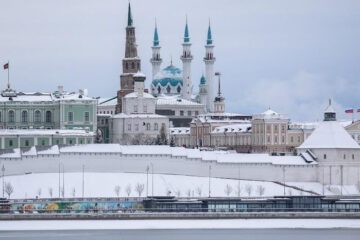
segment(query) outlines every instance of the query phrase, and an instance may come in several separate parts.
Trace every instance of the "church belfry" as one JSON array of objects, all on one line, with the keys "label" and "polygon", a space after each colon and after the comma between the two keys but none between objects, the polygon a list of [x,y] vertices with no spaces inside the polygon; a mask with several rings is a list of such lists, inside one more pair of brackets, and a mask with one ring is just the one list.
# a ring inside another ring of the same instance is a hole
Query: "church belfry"
[{"label": "church belfry", "polygon": [[134,79],[133,75],[141,70],[141,61],[137,53],[137,47],[135,33],[135,28],[133,25],[133,19],[131,11],[131,7],[130,2],[128,6],[128,11],[126,31],[125,55],[122,61],[122,66],[123,72],[120,76],[120,85],[121,89],[117,93],[118,103],[116,107],[116,113],[122,112],[122,97],[129,93],[134,91]]}]

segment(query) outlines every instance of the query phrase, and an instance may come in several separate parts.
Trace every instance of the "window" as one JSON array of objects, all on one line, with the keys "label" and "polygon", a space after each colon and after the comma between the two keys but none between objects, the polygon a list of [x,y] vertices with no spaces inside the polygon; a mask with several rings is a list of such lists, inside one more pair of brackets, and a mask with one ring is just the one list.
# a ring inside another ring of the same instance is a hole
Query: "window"
[{"label": "window", "polygon": [[73,141],[71,140],[69,140],[69,144],[72,145],[73,143]]},{"label": "window", "polygon": [[101,119],[101,125],[104,125],[104,119]]},{"label": "window", "polygon": [[276,135],[274,138],[274,142],[277,143],[278,141],[278,137]]},{"label": "window", "polygon": [[300,143],[301,139],[301,137],[299,135],[297,139],[298,143]]},{"label": "window", "polygon": [[267,132],[271,131],[270,130],[270,125],[267,125],[266,128]]},{"label": "window", "polygon": [[146,130],[149,131],[151,130],[150,123],[147,123],[146,126]]},{"label": "window", "polygon": [[13,145],[13,141],[11,139],[9,142],[9,146],[12,147]]},{"label": "window", "polygon": [[161,92],[161,87],[159,85],[157,89],[158,90],[158,94],[162,93]]},{"label": "window", "polygon": [[45,146],[45,140],[42,140],[41,143],[42,146]]},{"label": "window", "polygon": [[85,112],[84,114],[84,118],[85,122],[89,122],[89,112]]},{"label": "window", "polygon": [[270,136],[267,137],[267,142],[270,143],[271,139],[270,140]]},{"label": "window", "polygon": [[135,63],[133,61],[131,64],[131,68],[134,69],[135,67]]},{"label": "window", "polygon": [[25,142],[25,146],[29,146],[29,140],[26,140]]},{"label": "window", "polygon": [[2,112],[0,112],[0,122],[2,122]]},{"label": "window", "polygon": [[59,145],[59,140],[56,140],[56,145]]},{"label": "window", "polygon": [[346,159],[346,154],[344,154],[343,157],[343,159]]},{"label": "window", "polygon": [[323,159],[326,159],[327,157],[325,153],[323,156]]},{"label": "window", "polygon": [[294,141],[294,137],[292,135],[290,138],[291,143],[295,142]]},{"label": "window", "polygon": [[158,130],[158,123],[154,123],[154,129],[155,131]]},{"label": "window", "polygon": [[285,126],[283,124],[281,128],[282,130],[283,132],[285,130]]},{"label": "window", "polygon": [[181,110],[180,112],[180,116],[184,116],[184,111]]},{"label": "window", "polygon": [[14,123],[15,121],[15,112],[12,110],[11,109],[8,113],[8,118],[10,123]]},{"label": "window", "polygon": [[168,85],[166,89],[168,94],[169,92],[170,94],[171,89],[169,85]]},{"label": "window", "polygon": [[188,111],[188,116],[191,116],[191,111]]},{"label": "window", "polygon": [[282,136],[282,143],[285,143],[285,136]]},{"label": "window", "polygon": [[38,110],[36,110],[34,114],[34,122],[36,123],[40,123],[41,121],[41,112]]},{"label": "window", "polygon": [[198,116],[199,115],[199,111],[195,111],[195,116]]},{"label": "window", "polygon": [[68,122],[73,122],[73,112],[68,112]]},{"label": "window", "polygon": [[138,106],[136,105],[134,105],[134,112],[138,112]]},{"label": "window", "polygon": [[131,124],[128,124],[128,131],[131,131]]},{"label": "window", "polygon": [[354,154],[352,154],[352,158],[354,161],[355,157]]},{"label": "window", "polygon": [[52,115],[51,111],[46,111],[45,115],[45,119],[46,123],[51,123],[52,119]]},{"label": "window", "polygon": [[179,85],[177,88],[177,93],[180,93],[181,91],[181,87]]},{"label": "window", "polygon": [[128,63],[129,62],[126,62],[125,67],[127,70],[129,68]]},{"label": "window", "polygon": [[22,111],[21,118],[22,123],[27,123],[28,119],[28,116],[27,111]]},{"label": "window", "polygon": [[83,144],[83,140],[81,138],[80,143],[81,144]]},{"label": "window", "polygon": [[139,131],[139,124],[135,124],[135,131]]},{"label": "window", "polygon": [[278,130],[278,126],[276,125],[274,125],[274,130],[277,131]]}]

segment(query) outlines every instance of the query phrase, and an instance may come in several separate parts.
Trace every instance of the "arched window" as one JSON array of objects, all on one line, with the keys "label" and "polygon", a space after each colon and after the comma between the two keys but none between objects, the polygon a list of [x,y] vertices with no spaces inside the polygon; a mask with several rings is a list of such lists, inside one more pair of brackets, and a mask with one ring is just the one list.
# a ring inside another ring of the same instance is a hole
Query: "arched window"
[{"label": "arched window", "polygon": [[157,131],[158,129],[158,123],[154,123],[154,130]]},{"label": "arched window", "polygon": [[34,114],[34,122],[37,123],[41,122],[41,112],[38,110],[36,110]]},{"label": "arched window", "polygon": [[177,88],[177,93],[180,93],[181,91],[181,87],[179,85]]},{"label": "arched window", "polygon": [[169,85],[168,85],[166,89],[167,89],[167,93],[170,93],[171,89]]},{"label": "arched window", "polygon": [[162,87],[158,86],[158,94],[162,93],[161,92],[161,88]]},{"label": "arched window", "polygon": [[27,123],[28,120],[27,115],[28,117],[27,111],[22,111],[21,118],[21,122],[23,123]]},{"label": "arched window", "polygon": [[146,126],[146,130],[149,131],[150,131],[150,123],[147,123]]},{"label": "arched window", "polygon": [[128,69],[129,65],[128,67],[128,62],[125,63],[125,68]]},{"label": "arched window", "polygon": [[135,69],[135,63],[133,61],[131,64],[131,68],[134,69]]},{"label": "arched window", "polygon": [[52,115],[51,111],[46,111],[46,115],[45,113],[46,117],[45,115],[46,123],[51,123],[52,119]]},{"label": "arched window", "polygon": [[8,118],[10,123],[14,123],[15,121],[15,112],[12,110],[11,109],[8,113]]},{"label": "arched window", "polygon": [[13,141],[11,139],[9,142],[9,146],[12,147],[13,145]]}]

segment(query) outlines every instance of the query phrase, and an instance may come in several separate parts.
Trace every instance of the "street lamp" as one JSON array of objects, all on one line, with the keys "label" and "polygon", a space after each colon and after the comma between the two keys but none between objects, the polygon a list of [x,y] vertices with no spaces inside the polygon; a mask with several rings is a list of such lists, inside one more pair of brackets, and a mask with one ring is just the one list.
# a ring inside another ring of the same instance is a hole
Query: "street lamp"
[{"label": "street lamp", "polygon": [[146,195],[148,198],[148,177],[149,171],[149,167],[147,164],[146,173],[147,175],[146,176],[147,181],[146,179],[147,182],[146,187]]},{"label": "street lamp", "polygon": [[152,196],[154,196],[154,168],[153,163],[149,163],[151,164],[152,172]]},{"label": "street lamp", "polygon": [[209,165],[209,199],[211,196],[211,165]]},{"label": "street lamp", "polygon": [[5,193],[5,184],[4,180],[5,172],[5,167],[3,163],[2,167],[1,171],[2,169],[2,195],[4,199]]}]

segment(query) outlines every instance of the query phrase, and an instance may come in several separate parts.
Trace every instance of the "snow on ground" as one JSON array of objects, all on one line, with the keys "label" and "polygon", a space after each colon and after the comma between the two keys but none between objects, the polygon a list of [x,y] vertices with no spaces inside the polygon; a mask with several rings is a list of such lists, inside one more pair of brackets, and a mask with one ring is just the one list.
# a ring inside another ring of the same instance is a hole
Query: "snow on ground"
[{"label": "snow on ground", "polygon": [[[130,184],[132,190],[130,196],[139,196],[135,189],[136,184],[144,184],[144,190],[141,196],[146,196],[147,182],[147,175],[143,173],[84,173],[84,197],[116,197],[115,186],[120,185],[120,196],[123,197],[127,196],[126,189]],[[184,197],[193,196],[201,196],[205,197],[209,196],[209,178],[177,175],[154,174],[152,182],[152,173],[148,177],[148,195],[166,195],[170,191],[171,195]],[[40,174],[31,174],[11,176],[5,176],[5,181],[11,183],[14,188],[14,192],[10,198],[34,198],[38,195],[41,199],[50,197],[49,192],[50,187],[53,191],[53,197],[59,197],[59,173],[42,173]],[[280,185],[270,182],[251,181],[214,178],[210,178],[211,196],[227,196],[225,189],[228,184],[231,189],[229,196],[238,196],[238,187],[240,181],[241,196],[249,196],[247,189],[251,189],[250,197],[255,197],[260,196],[259,191],[259,185],[264,188],[263,196],[283,195],[284,187]],[[82,193],[82,172],[76,173],[66,173],[60,175],[60,184],[62,189],[63,181],[65,184],[65,197],[73,197],[73,193],[75,188],[75,197],[81,197]],[[322,194],[323,186],[319,183],[285,183],[292,186],[296,186],[306,190],[310,190]],[[344,194],[358,194],[359,192],[355,186],[346,186],[342,189]],[[291,188],[285,188],[286,195],[298,195],[303,194],[299,191]],[[332,192],[328,191],[329,187],[325,187],[325,194],[337,194],[334,190],[340,191],[340,186],[331,186]]]},{"label": "snow on ground", "polygon": [[44,221],[40,220],[26,221],[1,221],[0,227],[0,231],[39,230],[69,230],[100,229],[104,230],[109,229],[245,229],[288,228],[326,229],[333,228],[360,228],[360,219],[318,219],[314,220],[308,219],[215,219],[213,220],[62,220],[64,221],[58,220]]}]

